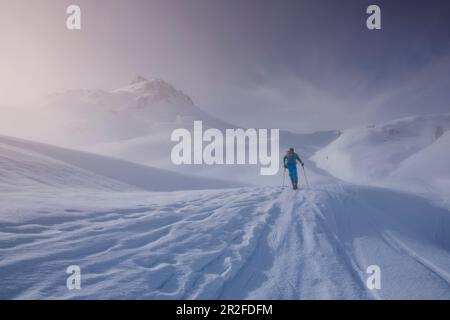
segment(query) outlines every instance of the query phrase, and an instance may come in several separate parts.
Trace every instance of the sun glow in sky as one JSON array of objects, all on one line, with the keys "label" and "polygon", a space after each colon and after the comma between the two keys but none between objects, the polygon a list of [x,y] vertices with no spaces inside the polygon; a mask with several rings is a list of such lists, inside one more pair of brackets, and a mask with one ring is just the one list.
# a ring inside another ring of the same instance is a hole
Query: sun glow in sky
[{"label": "sun glow in sky", "polygon": [[133,1],[115,0],[76,1],[82,10],[82,31],[69,31],[66,27],[66,8],[74,1],[58,0],[30,1],[0,0],[0,106],[37,105],[42,98],[54,92],[83,88],[108,90],[122,86],[137,75],[162,78],[190,95],[196,104],[214,115],[243,126],[281,127],[301,132],[305,131],[340,128],[412,114],[449,111],[450,59],[450,5],[444,1],[378,1],[382,11],[383,30],[369,31],[366,27],[368,1],[266,1],[137,0]]}]

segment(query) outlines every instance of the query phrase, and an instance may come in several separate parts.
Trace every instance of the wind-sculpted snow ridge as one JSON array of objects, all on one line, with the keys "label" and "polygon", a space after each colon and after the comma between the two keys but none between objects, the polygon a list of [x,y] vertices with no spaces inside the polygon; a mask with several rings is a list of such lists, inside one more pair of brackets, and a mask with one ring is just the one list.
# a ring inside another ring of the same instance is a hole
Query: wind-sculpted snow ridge
[{"label": "wind-sculpted snow ridge", "polygon": [[46,188],[68,188],[78,190],[82,188],[89,188],[97,190],[119,190],[126,191],[134,190],[165,191],[222,188],[242,186],[243,184],[216,179],[201,178],[168,171],[113,158],[54,146],[10,137],[0,136],[0,191],[9,191],[13,188],[20,190],[27,188],[30,192]]},{"label": "wind-sculpted snow ridge", "polygon": [[359,184],[382,186],[434,196],[438,195],[449,200],[450,180],[450,172],[448,164],[450,156],[450,113],[427,115],[403,118],[378,125],[351,129],[347,130],[337,139],[318,151],[312,158],[319,168],[324,170],[336,177],[348,182]]},{"label": "wind-sculpted snow ridge", "polygon": [[[22,196],[21,209],[30,212],[25,218],[4,220],[4,206],[0,206],[0,298],[77,299],[250,299],[337,299],[450,298],[450,211],[433,206],[426,199],[382,189],[344,185],[324,185],[298,191],[276,188],[246,188],[225,190],[160,193],[138,192],[100,192],[88,195],[61,192],[47,196],[11,194],[11,200]],[[79,264],[82,275],[81,290],[69,291],[66,287],[66,267]],[[381,289],[372,291],[366,288],[367,268],[370,264],[381,267]],[[14,212],[14,204],[7,209]]]}]

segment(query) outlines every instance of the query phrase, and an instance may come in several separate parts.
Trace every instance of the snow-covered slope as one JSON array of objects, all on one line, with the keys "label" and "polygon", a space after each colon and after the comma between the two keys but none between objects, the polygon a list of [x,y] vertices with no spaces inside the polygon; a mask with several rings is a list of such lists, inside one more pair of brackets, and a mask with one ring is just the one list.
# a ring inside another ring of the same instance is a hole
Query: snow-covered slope
[{"label": "snow-covered slope", "polygon": [[22,191],[26,190],[32,192],[46,187],[53,188],[89,189],[102,190],[120,190],[124,191],[137,190],[132,186],[94,173],[69,164],[59,160],[34,151],[30,148],[17,146],[11,138],[0,137],[0,192]]},{"label": "snow-covered slope", "polygon": [[[393,298],[450,299],[450,207],[437,206],[425,198],[374,187],[366,187],[336,183],[317,185],[295,192],[277,187],[189,191],[184,189],[207,188],[228,185],[222,182],[193,178],[110,158],[7,137],[0,138],[0,299],[51,299],[55,298],[74,299],[213,299],[350,299]],[[67,290],[67,266],[76,265],[81,268],[81,290]],[[381,268],[381,290],[369,290],[366,284],[368,277],[367,268],[374,265]],[[403,162],[396,173],[401,174],[424,161],[432,160],[417,153]],[[445,132],[436,142],[447,144],[448,136]],[[143,189],[159,191],[183,189],[171,192],[148,192]],[[423,149],[425,156],[436,151]],[[428,146],[440,150],[438,143]]]},{"label": "snow-covered slope", "polygon": [[[0,132],[9,135],[104,155],[146,165],[199,176],[236,180],[246,183],[266,184],[280,184],[280,177],[260,177],[257,166],[209,166],[205,165],[189,166],[174,166],[170,160],[171,149],[175,144],[169,139],[174,129],[183,128],[193,131],[193,120],[202,120],[204,128],[216,128],[222,130],[236,126],[215,118],[196,106],[190,97],[162,79],[146,79],[139,76],[129,84],[114,90],[74,90],[49,96],[41,108],[26,110],[0,110]],[[285,131],[280,131],[281,153],[289,147],[296,147],[304,159],[308,159],[315,151],[337,138],[338,131],[321,132],[309,134],[298,134]]]},{"label": "snow-covered slope", "polygon": [[[122,159],[129,159],[134,162],[166,169],[173,171],[206,177],[216,177],[224,179],[228,179],[258,185],[280,185],[280,175],[268,176],[260,176],[258,167],[254,165],[224,166],[210,166],[206,165],[186,166],[177,166],[172,163],[170,157],[171,149],[176,143],[167,142],[167,135],[170,135],[170,130],[166,128],[151,135],[102,144],[81,147],[80,150],[103,154]],[[322,147],[338,137],[338,131],[321,132],[310,134],[297,134],[285,131],[280,132],[280,160],[289,147],[294,147],[306,163],[310,171],[310,177],[312,181],[321,181],[326,180],[327,174],[316,170],[314,163],[309,161],[309,157]],[[192,123],[185,125],[186,130],[192,129]],[[280,161],[280,168],[282,171],[282,165]]]},{"label": "snow-covered slope", "polygon": [[444,184],[450,186],[446,183],[450,178],[447,162],[450,148],[448,134],[450,130],[450,114],[437,114],[404,118],[379,125],[347,130],[336,140],[316,153],[313,159],[319,167],[329,172],[340,179],[360,184],[366,184],[387,185],[410,190],[427,191],[431,188],[442,193]]},{"label": "snow-covered slope", "polygon": [[[0,298],[27,299],[31,298],[118,299],[245,299],[312,299],[423,298],[450,299],[450,212],[434,206],[421,198],[381,189],[346,185],[326,185],[296,192],[275,188],[250,188],[216,191],[161,193],[119,193],[67,194],[64,189],[47,196],[29,194],[11,204],[11,198],[0,197]],[[66,285],[66,267],[77,264],[81,269],[81,290],[67,290]],[[367,267],[377,265],[381,270],[381,289],[372,291],[367,288]],[[18,207],[28,216],[5,218],[7,208],[11,211]]]},{"label": "snow-covered slope", "polygon": [[45,186],[49,187],[78,189],[88,187],[96,189],[115,190],[134,190],[139,189],[144,190],[163,191],[236,187],[240,184],[217,180],[199,178],[141,165],[125,161],[92,154],[14,138],[0,136],[0,187],[3,191],[20,190],[27,187],[31,191],[36,191]]},{"label": "snow-covered slope", "polygon": [[419,151],[401,163],[401,165],[392,173],[390,177],[393,181],[397,180],[407,182],[403,184],[405,187],[412,186],[416,187],[420,186],[425,190],[432,192],[445,193],[450,197],[450,131],[447,131],[433,143]]},{"label": "snow-covered slope", "polygon": [[152,79],[148,80],[142,77],[138,77],[129,84],[121,88],[109,91],[103,90],[88,90],[82,89],[52,94],[37,106],[24,110],[2,109],[0,123],[0,130],[3,134],[70,147],[84,145],[112,142],[138,137],[151,135],[160,132],[166,132],[164,143],[171,140],[166,130],[177,128],[194,120],[202,119],[207,123],[213,126],[224,126],[223,122],[212,117],[194,105],[190,97],[163,80],[159,79]]},{"label": "snow-covered slope", "polygon": [[[41,130],[42,139],[65,145],[91,145],[102,143],[113,142],[138,137],[151,135],[160,132],[166,133],[164,142],[168,142],[170,137],[166,130],[180,127],[184,123],[189,123],[197,119],[205,119],[208,123],[217,124],[219,120],[214,119],[196,106],[194,104],[190,97],[163,80],[159,79],[152,79],[148,80],[142,77],[138,77],[128,85],[111,91],[99,90],[75,90],[49,96],[43,107],[39,110],[39,114],[50,119],[42,119],[43,123],[52,123],[51,130]],[[59,132],[59,137],[52,138],[48,135],[53,132]],[[50,120],[58,119],[58,123]]]}]

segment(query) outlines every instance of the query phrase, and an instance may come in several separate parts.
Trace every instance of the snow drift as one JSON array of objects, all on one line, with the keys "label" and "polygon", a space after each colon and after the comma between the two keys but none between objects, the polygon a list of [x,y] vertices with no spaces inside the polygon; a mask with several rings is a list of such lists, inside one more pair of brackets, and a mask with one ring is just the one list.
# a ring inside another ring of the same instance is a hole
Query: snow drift
[{"label": "snow drift", "polygon": [[88,187],[96,189],[116,190],[133,189],[160,191],[222,188],[239,186],[240,184],[219,180],[199,178],[141,165],[126,161],[88,153],[8,137],[0,136],[0,180],[3,189],[7,191],[13,186],[18,190],[24,187],[37,188],[41,186],[68,188],[81,188]]},{"label": "snow drift", "polygon": [[[25,217],[12,216],[5,222],[5,206],[0,207],[0,299],[297,299],[450,299],[450,212],[430,204],[426,199],[381,189],[334,184],[294,192],[277,188],[250,188],[223,190],[162,193],[123,192],[68,194],[62,189],[44,197],[30,194],[9,206],[30,213]],[[79,265],[82,273],[82,290],[67,290],[65,269],[70,265]],[[381,270],[381,289],[372,291],[367,288],[367,267],[377,265]]]},{"label": "snow drift", "polygon": [[450,142],[448,135],[450,131],[450,114],[431,115],[410,117],[388,122],[380,125],[375,125],[347,130],[336,140],[317,152],[312,159],[316,162],[317,166],[329,172],[333,175],[343,180],[360,184],[383,185],[413,191],[439,193],[445,194],[450,190],[448,165]]}]

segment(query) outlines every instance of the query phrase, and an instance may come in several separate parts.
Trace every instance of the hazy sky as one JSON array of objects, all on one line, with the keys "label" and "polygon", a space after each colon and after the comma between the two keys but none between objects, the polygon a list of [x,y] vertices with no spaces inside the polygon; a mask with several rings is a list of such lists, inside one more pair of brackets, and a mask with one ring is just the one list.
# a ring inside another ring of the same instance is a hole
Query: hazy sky
[{"label": "hazy sky", "polygon": [[[341,128],[418,113],[450,112],[450,1],[404,0],[378,1],[351,0],[159,0],[0,0],[0,105],[28,104],[52,92],[78,88],[95,89],[111,89],[124,85],[137,75],[163,78],[191,96],[198,106],[217,116],[244,126],[280,127],[301,132],[320,129]],[[65,28],[66,6],[77,3],[82,9],[82,31],[70,31]],[[382,31],[369,31],[366,27],[366,7],[377,3],[382,9]]]}]

